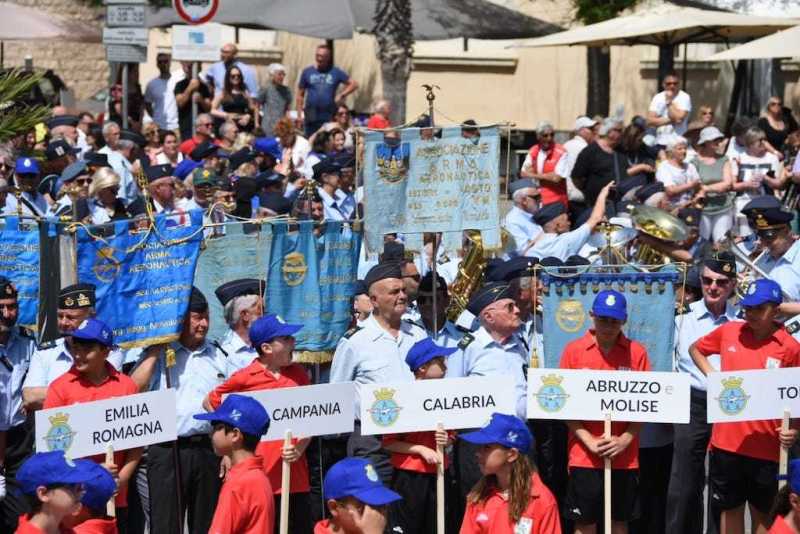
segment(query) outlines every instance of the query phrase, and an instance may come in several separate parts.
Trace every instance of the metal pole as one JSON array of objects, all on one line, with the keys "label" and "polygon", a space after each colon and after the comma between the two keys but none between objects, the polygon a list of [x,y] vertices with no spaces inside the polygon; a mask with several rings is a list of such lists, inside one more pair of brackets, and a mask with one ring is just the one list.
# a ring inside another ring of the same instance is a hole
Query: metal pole
[{"label": "metal pole", "polygon": [[[437,262],[438,238],[438,233],[434,233],[434,238],[432,246],[431,268],[432,272],[432,302],[433,312],[432,316],[433,322],[433,338],[437,335],[439,330],[437,304],[438,283]],[[434,133],[435,124],[434,121],[434,105],[435,95],[433,90],[434,86],[424,86],[427,91],[426,99],[429,105],[429,115],[432,138],[435,138]]]},{"label": "metal pole", "polygon": [[[192,110],[191,131],[194,132],[197,115],[197,103],[194,92],[191,97],[192,99]],[[192,78],[190,82],[198,78],[198,63],[193,61],[192,66],[191,74]]]},{"label": "metal pole", "polygon": [[122,79],[122,99],[121,106],[122,126],[123,130],[128,128],[128,84],[129,66],[128,62],[123,64]]}]

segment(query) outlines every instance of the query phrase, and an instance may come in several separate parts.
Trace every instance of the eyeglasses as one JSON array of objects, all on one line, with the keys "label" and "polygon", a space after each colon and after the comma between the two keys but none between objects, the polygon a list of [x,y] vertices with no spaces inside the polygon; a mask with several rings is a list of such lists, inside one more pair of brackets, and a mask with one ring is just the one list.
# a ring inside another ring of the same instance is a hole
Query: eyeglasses
[{"label": "eyeglasses", "polygon": [[756,233],[759,239],[763,241],[772,241],[777,237],[779,233],[779,229],[770,229],[766,230],[757,231]]},{"label": "eyeglasses", "polygon": [[80,178],[75,180],[76,183],[81,186],[87,186],[91,184],[93,180],[92,178]]},{"label": "eyeglasses", "polygon": [[706,111],[702,112],[702,115],[712,115],[714,114],[713,111]]},{"label": "eyeglasses", "polygon": [[726,287],[731,284],[731,279],[727,278],[717,279],[709,277],[703,276],[701,279],[702,284],[706,286],[711,286],[715,284],[720,287]]}]

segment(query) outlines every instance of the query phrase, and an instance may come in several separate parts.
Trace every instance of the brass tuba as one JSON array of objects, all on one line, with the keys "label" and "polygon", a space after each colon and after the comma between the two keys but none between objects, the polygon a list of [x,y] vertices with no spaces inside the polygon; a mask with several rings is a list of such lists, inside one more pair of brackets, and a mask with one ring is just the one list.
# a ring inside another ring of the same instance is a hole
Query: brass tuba
[{"label": "brass tuba", "polygon": [[[633,208],[632,215],[636,229],[642,233],[662,241],[674,243],[686,240],[689,234],[689,230],[685,223],[668,212],[651,206],[640,205]],[[670,263],[670,257],[648,245],[640,244],[633,262],[641,266],[658,266]]]},{"label": "brass tuba", "polygon": [[480,232],[474,231],[466,231],[466,237],[470,242],[469,248],[458,268],[458,273],[450,289],[450,303],[446,312],[447,319],[454,323],[466,307],[472,293],[481,283],[486,263]]}]

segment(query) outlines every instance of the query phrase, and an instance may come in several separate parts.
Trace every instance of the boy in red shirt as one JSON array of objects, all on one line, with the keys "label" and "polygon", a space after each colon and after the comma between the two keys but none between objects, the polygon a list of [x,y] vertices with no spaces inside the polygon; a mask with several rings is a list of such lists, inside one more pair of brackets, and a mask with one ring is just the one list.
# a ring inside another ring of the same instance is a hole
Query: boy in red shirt
[{"label": "boy in red shirt", "polygon": [[52,534],[72,532],[61,528],[62,520],[78,512],[81,506],[80,501],[84,491],[84,484],[92,478],[92,473],[87,470],[85,462],[67,460],[62,450],[35,454],[24,462],[17,473],[16,480],[23,494],[28,496],[31,512],[20,517],[16,534]]},{"label": "boy in red shirt", "polygon": [[[638,433],[641,423],[612,422],[611,437],[604,437],[604,423],[595,421],[569,421],[570,432],[568,447],[569,455],[568,465],[570,473],[565,506],[566,513],[575,523],[575,532],[586,533],[596,531],[596,525],[603,515],[603,470],[605,457],[612,459],[612,532],[627,532],[627,523],[636,518],[638,486]],[[622,334],[622,329],[627,319],[627,307],[625,297],[617,291],[605,290],[597,294],[590,313],[594,326],[581,337],[565,346],[559,367],[567,369],[650,371],[646,348]]]},{"label": "boy in red shirt", "polygon": [[[249,339],[257,353],[257,358],[248,366],[236,372],[225,382],[208,394],[203,404],[205,409],[212,410],[219,406],[223,396],[229,393],[310,385],[310,381],[305,369],[301,365],[292,363],[292,353],[295,341],[293,335],[303,327],[285,323],[278,315],[270,314],[259,318],[250,326]],[[308,465],[304,454],[310,439],[293,439],[293,444],[284,449],[282,440],[260,442],[255,451],[263,460],[265,470],[275,494],[275,509],[280,510],[282,468],[282,460],[286,459],[291,465],[290,509],[299,511],[308,510],[310,506]],[[300,512],[289,515],[289,532],[308,532],[311,528],[311,516],[307,513]]]},{"label": "boy in red shirt", "polygon": [[274,504],[272,487],[264,472],[262,458],[255,454],[261,436],[267,432],[270,420],[265,408],[253,398],[231,393],[215,412],[195,415],[195,419],[211,421],[212,427],[212,444],[215,454],[228,458],[230,467],[221,490],[209,534],[264,534],[274,531]]},{"label": "boy in red shirt", "polygon": [[[797,429],[780,432],[780,420],[713,423],[710,443],[709,466],[709,495],[722,510],[720,532],[744,532],[744,504],[749,502],[754,530],[766,531],[766,519],[777,491],[775,480],[777,473],[780,446],[791,447],[797,439]],[[693,361],[704,374],[715,371],[706,358],[713,354],[720,354],[720,372],[752,369],[769,369],[798,366],[800,359],[800,346],[776,319],[782,298],[780,285],[769,279],[759,279],[750,284],[740,304],[744,310],[745,322],[738,321],[726,323],[695,342],[689,349]]]},{"label": "boy in red shirt", "polygon": [[[107,362],[107,358],[113,346],[113,336],[110,328],[100,320],[89,318],[82,322],[71,334],[74,363],[70,370],[52,382],[48,388],[43,407],[45,409],[130,395],[139,393],[138,388],[131,378],[117,371],[114,366]],[[101,464],[117,478],[118,493],[115,499],[118,520],[124,523],[127,512],[127,490],[128,484],[135,471],[143,451],[142,447],[114,453],[114,464],[106,464],[104,455],[95,456],[90,459]]]},{"label": "boy in red shirt", "polygon": [[[384,436],[383,441],[384,447],[392,452],[391,462],[395,469],[392,488],[403,497],[392,508],[392,520],[406,532],[436,532],[436,477],[438,464],[447,458],[438,458],[437,445],[447,446],[449,436],[446,431],[429,431]],[[406,357],[406,362],[414,373],[417,380],[440,379],[444,377],[446,370],[445,358],[459,349],[437,346],[431,337],[427,337],[413,345]]]},{"label": "boy in red shirt", "polygon": [[373,465],[363,458],[348,457],[334,464],[326,473],[323,483],[323,493],[331,519],[322,520],[315,525],[314,534],[383,534],[387,524],[387,506],[401,499],[400,495],[382,485],[381,481]]}]

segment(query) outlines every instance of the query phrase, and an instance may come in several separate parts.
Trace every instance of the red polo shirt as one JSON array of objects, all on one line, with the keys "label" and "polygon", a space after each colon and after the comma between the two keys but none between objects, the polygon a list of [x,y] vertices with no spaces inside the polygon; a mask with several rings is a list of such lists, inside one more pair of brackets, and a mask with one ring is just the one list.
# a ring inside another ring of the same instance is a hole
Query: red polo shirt
[{"label": "red polo shirt", "polygon": [[[720,354],[721,371],[735,371],[753,369],[765,369],[787,367],[796,367],[800,361],[800,346],[782,326],[769,337],[763,340],[756,340],[747,322],[735,321],[720,326],[696,342],[695,346],[702,355]],[[776,428],[780,427],[780,420],[762,420],[713,424],[711,440],[711,445],[716,448],[750,457],[777,462],[779,458],[779,442]]]},{"label": "red polo shirt", "polygon": [[73,529],[74,534],[118,534],[117,524],[115,518],[99,518],[95,519],[89,519],[75,526]]},{"label": "red polo shirt", "polygon": [[334,534],[334,532],[331,525],[330,520],[326,519],[324,520],[318,521],[315,525],[314,529],[313,534]]},{"label": "red polo shirt", "polygon": [[[179,146],[179,150],[184,156],[189,157],[192,151],[200,144],[205,140],[193,136],[193,137],[183,141]],[[209,139],[214,145],[219,145],[218,140],[214,139]]]},{"label": "red polo shirt", "polygon": [[[580,338],[570,343],[564,348],[559,368],[570,369],[583,369],[629,371],[650,371],[650,365],[645,347],[621,334],[607,356],[603,354],[595,340],[593,330],[589,330]],[[603,458],[592,453],[571,431],[568,446],[569,452],[569,467],[603,468],[604,464]],[[630,445],[612,460],[612,469],[638,469],[638,454],[639,442],[636,435]],[[601,437],[604,433],[604,421],[582,421],[583,427],[594,436]],[[612,422],[612,435],[619,436],[628,428],[629,422]]]},{"label": "red polo shirt", "polygon": [[[15,530],[15,534],[45,534],[45,531],[30,523],[28,515],[23,514],[19,516],[18,525],[17,529]],[[59,530],[59,534],[73,534],[74,530],[60,526]]]},{"label": "red polo shirt", "polygon": [[777,515],[771,527],[768,532],[768,534],[794,534],[795,530],[791,526],[787,524],[783,516]]},{"label": "red polo shirt", "polygon": [[[422,473],[437,474],[437,464],[429,464],[420,455],[391,452],[391,463],[395,468]],[[391,443],[400,441],[417,445],[423,445],[435,451],[437,447],[435,439],[435,431],[425,431],[403,434],[393,434],[384,436],[382,440],[385,446]],[[446,470],[449,463],[447,454],[444,454],[444,467]]]},{"label": "red polo shirt", "polygon": [[[254,456],[233,466],[228,473],[220,493],[209,534],[262,534],[272,532],[274,527],[274,500],[272,488],[264,472],[262,458]],[[294,513],[305,513],[301,509]]]},{"label": "red polo shirt", "polygon": [[[258,360],[254,360],[250,365],[236,372],[225,382],[213,390],[208,396],[209,402],[215,410],[221,403],[224,394],[310,385],[310,381],[304,368],[298,364],[292,364],[281,369],[280,377],[276,377],[261,364]],[[281,490],[282,457],[281,452],[284,440],[260,441],[255,453],[262,457],[265,471],[275,494],[279,494]],[[310,488],[307,461],[304,454],[300,459],[291,464],[291,493],[297,493],[308,492]]]},{"label": "red polo shirt", "polygon": [[516,524],[512,524],[509,519],[509,504],[508,497],[503,495],[497,488],[493,488],[486,499],[478,503],[468,503],[465,512],[461,527],[460,534],[514,534],[518,532],[524,532],[532,534],[561,534],[560,521],[557,502],[550,491],[542,482],[538,473],[533,473],[531,481],[530,500],[520,519]]},{"label": "red polo shirt", "polygon": [[[110,364],[106,361],[106,369],[109,376],[100,384],[94,384],[85,379],[82,374],[73,367],[49,385],[43,407],[45,409],[95,401],[130,395],[139,393],[138,388],[131,378],[119,372]],[[127,507],[127,485],[120,488],[115,500],[116,507]],[[116,451],[114,455],[114,462],[120,470],[124,465],[127,457],[127,451]],[[96,455],[88,458],[98,463],[105,463],[105,455]]]}]

